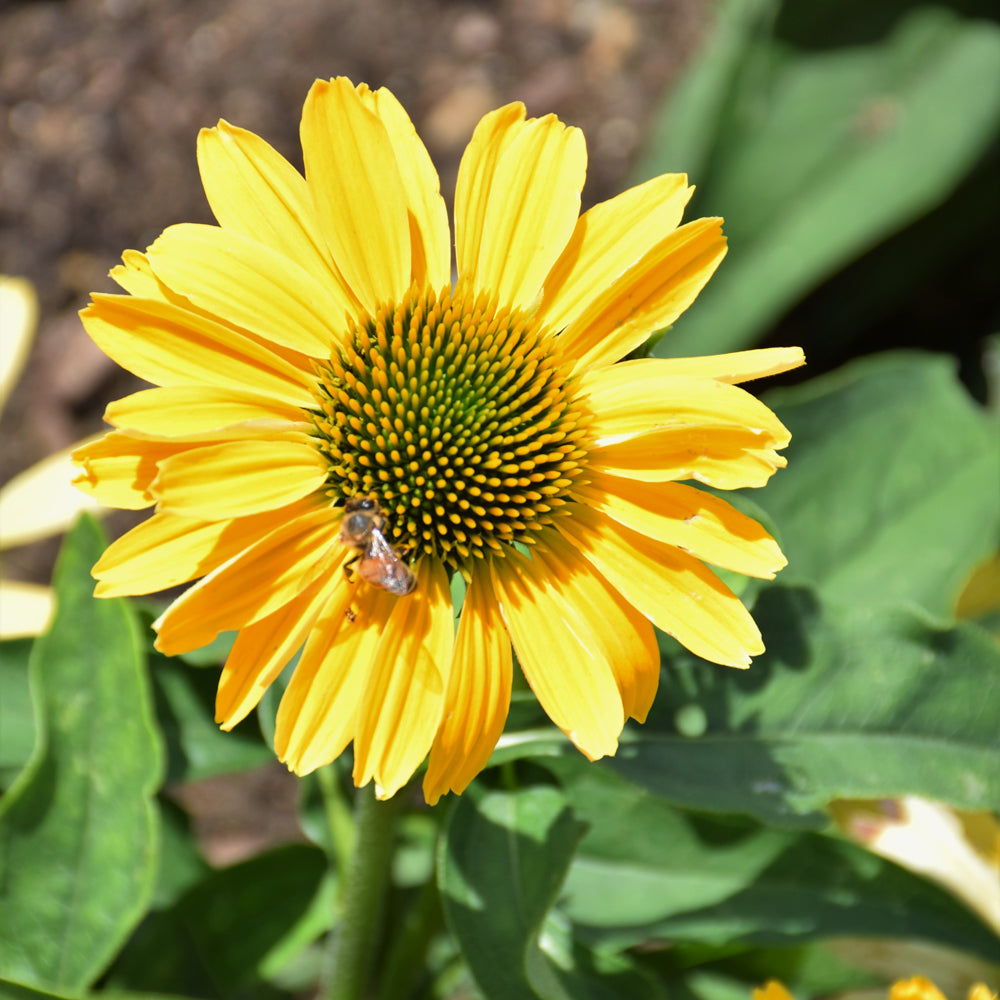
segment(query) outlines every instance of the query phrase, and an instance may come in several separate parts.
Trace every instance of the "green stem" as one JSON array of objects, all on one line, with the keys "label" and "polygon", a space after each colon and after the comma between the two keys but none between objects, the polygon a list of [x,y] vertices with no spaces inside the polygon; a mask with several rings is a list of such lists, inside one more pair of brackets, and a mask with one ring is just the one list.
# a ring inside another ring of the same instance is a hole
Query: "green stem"
[{"label": "green stem", "polygon": [[395,825],[402,801],[401,793],[386,802],[377,801],[371,784],[357,793],[355,808],[355,849],[349,867],[342,875],[337,928],[331,938],[329,977],[322,994],[325,1000],[363,1000],[381,927],[381,919],[389,877]]},{"label": "green stem", "polygon": [[423,886],[415,902],[396,935],[388,952],[377,996],[379,1000],[402,1000],[413,995],[419,977],[425,973],[425,960],[431,941],[443,925],[443,913],[434,873]]},{"label": "green stem", "polygon": [[354,853],[355,841],[354,821],[351,808],[341,780],[340,763],[339,759],[317,770],[316,774],[329,833],[330,854],[342,888],[344,881],[344,875],[348,870]]}]

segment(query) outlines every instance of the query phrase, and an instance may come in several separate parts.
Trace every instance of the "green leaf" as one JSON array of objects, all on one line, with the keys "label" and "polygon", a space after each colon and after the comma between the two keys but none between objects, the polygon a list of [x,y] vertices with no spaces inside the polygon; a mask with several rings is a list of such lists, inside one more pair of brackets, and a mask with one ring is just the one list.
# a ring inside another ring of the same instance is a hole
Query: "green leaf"
[{"label": "green leaf", "polygon": [[260,981],[289,961],[330,926],[333,912],[332,887],[324,854],[319,848],[303,845],[286,845],[224,870],[211,872],[172,906],[149,917],[113,966],[108,981],[111,989],[158,990],[192,996],[225,997],[270,995],[270,989]]},{"label": "green leaf", "polygon": [[575,939],[567,919],[552,907],[582,826],[572,818],[558,789],[534,786],[515,793],[465,794],[455,805],[439,847],[438,882],[446,918],[478,986],[489,1000],[537,998],[544,1000],[659,1000],[665,996],[661,987],[628,957],[595,954]]},{"label": "green leaf", "polygon": [[539,952],[537,939],[543,921],[556,896],[570,856],[582,830],[567,810],[563,796],[555,788],[527,788],[515,794],[493,793],[478,797],[467,794],[456,802],[439,849],[438,878],[446,919],[481,990],[491,1000],[549,996],[535,988],[529,968],[547,964]]},{"label": "green leaf", "polygon": [[74,1000],[73,994],[62,992],[56,993],[18,983],[0,979],[0,1000]]},{"label": "green leaf", "polygon": [[35,730],[28,677],[28,666],[33,640],[29,639],[16,639],[0,642],[0,788],[8,787],[28,760],[34,747]]},{"label": "green leaf", "polygon": [[[1000,649],[993,638],[976,626],[945,626],[914,610],[849,607],[820,601],[807,590],[772,585],[764,590],[754,610],[768,650],[747,671],[733,671],[692,660],[666,674],[650,718],[606,765],[654,794],[683,805],[715,811],[749,813],[775,825],[817,825],[825,821],[815,811],[837,797],[873,798],[917,794],[969,809],[1000,809],[1000,686],[993,681],[1000,673]],[[696,735],[683,737],[675,723],[693,710],[703,715],[703,726],[684,729]]]},{"label": "green leaf", "polygon": [[[10,981],[0,980],[0,1000],[85,1000],[85,995],[77,993],[53,992]],[[107,991],[102,990],[98,995],[101,1000],[181,1000],[179,998],[157,993],[132,994],[127,992]]]},{"label": "green leaf", "polygon": [[951,614],[956,600],[972,569],[994,551],[1000,538],[1000,439],[995,424],[969,397],[955,377],[953,360],[942,356],[894,353],[861,360],[802,386],[769,394],[766,400],[792,432],[787,465],[762,489],[752,494],[780,527],[782,547],[790,563],[784,577],[808,580],[830,597],[865,605],[913,601],[942,616]]},{"label": "green leaf", "polygon": [[[715,946],[677,942],[666,952],[657,953],[656,967],[671,989],[672,996],[679,992],[678,980],[698,1000],[748,1000],[753,990],[771,979],[777,979],[786,986],[794,997],[823,997],[867,989],[881,989],[880,996],[886,995],[885,979],[865,970],[853,961],[856,939],[835,938],[831,940],[815,940],[793,946],[768,947],[744,944]],[[947,949],[947,953],[955,965],[967,966],[976,961],[968,953]],[[874,947],[909,948],[909,944],[878,939],[867,939]],[[944,947],[921,944],[921,957],[933,948],[938,954],[946,951]],[[837,953],[842,942],[842,950],[848,954]]]},{"label": "green leaf", "polygon": [[193,781],[217,775],[249,770],[273,759],[273,751],[262,742],[259,727],[251,720],[226,733],[214,722],[214,703],[219,675],[213,670],[193,668],[182,661],[151,653],[150,666],[155,689],[157,714],[166,741],[169,782]]},{"label": "green leaf", "polygon": [[723,944],[744,941],[779,944],[843,935],[919,938],[957,947],[989,959],[1000,959],[1000,939],[945,891],[847,841],[818,834],[769,829],[750,823],[682,812],[604,769],[570,757],[547,765],[560,776],[575,815],[588,829],[570,866],[563,889],[562,910],[601,947],[626,948],[655,938]]},{"label": "green leaf", "polygon": [[161,796],[159,800],[161,841],[158,875],[152,903],[153,909],[163,909],[173,904],[181,896],[204,878],[210,870],[198,849],[191,831],[188,815],[171,800]]},{"label": "green leaf", "polygon": [[985,21],[967,21],[946,8],[920,6],[904,12],[883,41],[800,51],[789,38],[767,36],[773,5],[754,0],[730,0],[723,9],[705,60],[694,60],[691,76],[679,86],[640,176],[687,170],[700,188],[690,216],[723,214],[733,254],[659,348],[679,356],[734,350],[752,343],[797,300],[843,266],[943,201],[989,147],[1000,119],[1000,27]]},{"label": "green leaf", "polygon": [[97,523],[85,518],[68,534],[53,579],[59,606],[50,632],[36,641],[31,657],[30,674],[38,737],[33,757],[0,804],[0,942],[0,975],[28,984],[68,991],[80,990],[96,979],[144,912],[152,893],[157,864],[156,806],[152,798],[162,773],[162,757],[136,624],[128,605],[122,600],[94,601],[90,569],[104,548]]}]

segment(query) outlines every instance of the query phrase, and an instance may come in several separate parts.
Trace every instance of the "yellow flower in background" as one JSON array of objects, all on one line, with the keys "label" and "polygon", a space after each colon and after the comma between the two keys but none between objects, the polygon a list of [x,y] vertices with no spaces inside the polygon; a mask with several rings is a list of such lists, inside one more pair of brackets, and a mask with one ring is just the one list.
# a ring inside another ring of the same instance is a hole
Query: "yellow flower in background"
[{"label": "yellow flower in background", "polygon": [[[931,981],[921,976],[915,976],[909,979],[898,981],[892,984],[887,995],[887,1000],[948,1000]],[[752,994],[753,1000],[796,1000],[779,981],[771,980],[762,987],[755,989]],[[979,982],[968,989],[967,1000],[996,1000],[996,994],[991,992],[987,986]]]},{"label": "yellow flower in background", "polygon": [[[199,135],[201,178],[219,226],[173,225],[143,254],[128,251],[112,275],[129,295],[96,295],[82,316],[89,334],[117,363],[158,386],[110,404],[105,418],[116,429],[78,454],[80,487],[114,507],[156,508],[152,517],[111,545],[94,570],[100,596],[148,593],[198,579],[156,622],[158,648],[170,655],[200,647],[224,630],[239,630],[217,691],[217,720],[228,730],[246,716],[298,649],[302,652],[277,713],[276,752],[296,773],[308,773],[354,745],[354,781],[389,797],[430,757],[423,789],[429,801],[464,788],[487,761],[507,719],[514,647],[525,676],[550,717],[589,759],[614,753],[626,717],[646,718],[660,674],[653,624],[713,662],[743,667],[764,647],[748,611],[703,563],[769,579],[786,561],[760,525],[682,479],[726,489],[762,485],[779,466],[789,434],[769,410],[735,383],[793,368],[804,361],[799,349],[777,349],[706,358],[621,360],[689,307],[726,252],[719,218],[678,225],[692,190],[682,175],[661,176],[578,215],[587,159],[583,135],[552,117],[526,120],[523,105],[511,104],[483,117],[461,161],[454,210],[457,279],[452,283],[451,234],[436,172],[406,113],[391,93],[340,79],[314,83],[301,118],[305,178],[262,140],[225,122]],[[459,574],[466,587],[456,634],[450,581]]]}]

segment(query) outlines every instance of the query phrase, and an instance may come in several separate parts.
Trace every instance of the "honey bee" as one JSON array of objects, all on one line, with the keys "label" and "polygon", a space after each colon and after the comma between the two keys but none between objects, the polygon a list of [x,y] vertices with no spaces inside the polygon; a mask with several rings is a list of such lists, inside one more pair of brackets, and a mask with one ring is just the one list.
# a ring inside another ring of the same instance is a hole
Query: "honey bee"
[{"label": "honey bee", "polygon": [[416,588],[416,578],[407,565],[402,561],[383,534],[386,523],[385,517],[377,501],[369,497],[354,497],[346,502],[339,538],[343,543],[357,549],[357,553],[343,565],[346,572],[353,567],[360,578],[368,583],[398,596],[409,595]]}]

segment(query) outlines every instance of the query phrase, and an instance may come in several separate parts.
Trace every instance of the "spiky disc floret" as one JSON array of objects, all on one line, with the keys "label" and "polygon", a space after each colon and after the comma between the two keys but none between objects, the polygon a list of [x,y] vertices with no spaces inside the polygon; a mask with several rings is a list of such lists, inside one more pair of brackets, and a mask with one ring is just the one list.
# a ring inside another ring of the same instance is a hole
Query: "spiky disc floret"
[{"label": "spiky disc floret", "polygon": [[585,414],[572,398],[553,337],[523,311],[501,308],[486,296],[413,289],[402,304],[381,308],[375,317],[354,329],[320,370],[314,419],[319,447],[329,462],[327,493],[336,504],[357,496],[375,496],[386,515],[389,542],[414,554],[436,554],[450,570],[459,570],[488,553],[502,554],[505,544],[532,542],[534,533],[551,521],[583,473]]}]

